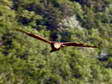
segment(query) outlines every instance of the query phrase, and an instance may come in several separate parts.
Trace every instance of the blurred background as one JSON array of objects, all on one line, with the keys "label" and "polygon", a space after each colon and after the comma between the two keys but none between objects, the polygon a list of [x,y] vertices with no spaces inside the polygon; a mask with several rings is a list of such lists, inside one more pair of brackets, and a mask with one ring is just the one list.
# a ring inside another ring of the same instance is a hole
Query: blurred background
[{"label": "blurred background", "polygon": [[[112,0],[0,0],[0,84],[112,84]],[[63,42],[67,42],[67,41],[80,43],[84,43],[97,46],[99,47],[95,49],[91,48],[71,47],[67,47],[60,50],[56,52],[50,53],[50,45],[35,39],[24,34],[19,32],[15,31],[15,29],[19,29],[39,35],[44,37],[49,40]]]}]

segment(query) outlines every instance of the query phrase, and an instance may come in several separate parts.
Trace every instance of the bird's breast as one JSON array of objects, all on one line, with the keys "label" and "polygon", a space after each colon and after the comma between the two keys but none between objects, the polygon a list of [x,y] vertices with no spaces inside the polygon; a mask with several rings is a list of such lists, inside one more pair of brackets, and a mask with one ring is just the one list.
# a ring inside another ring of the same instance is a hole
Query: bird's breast
[{"label": "bird's breast", "polygon": [[54,46],[57,50],[58,49],[60,48],[62,44],[57,42],[55,44],[54,42]]}]

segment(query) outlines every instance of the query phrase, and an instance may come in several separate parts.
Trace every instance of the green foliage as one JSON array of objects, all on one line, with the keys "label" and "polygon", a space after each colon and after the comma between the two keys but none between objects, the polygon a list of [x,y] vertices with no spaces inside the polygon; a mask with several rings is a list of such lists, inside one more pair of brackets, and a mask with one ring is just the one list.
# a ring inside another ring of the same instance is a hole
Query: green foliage
[{"label": "green foliage", "polygon": [[[78,0],[1,0],[0,3],[0,38],[3,42],[3,44],[0,48],[0,84],[112,84],[112,37],[112,11],[111,0],[86,0],[86,2],[84,5],[84,0],[79,0],[83,2],[75,2]],[[67,41],[83,43],[98,46],[97,49],[88,48],[72,47],[66,47],[56,52],[50,53],[50,45],[35,39],[15,30],[19,29],[39,35],[51,40],[58,41]],[[62,21],[65,19],[69,20],[70,17],[76,15],[76,20],[80,22],[78,24],[81,28],[74,26],[73,28],[65,27]],[[90,2],[98,3],[100,4],[94,4]]]}]

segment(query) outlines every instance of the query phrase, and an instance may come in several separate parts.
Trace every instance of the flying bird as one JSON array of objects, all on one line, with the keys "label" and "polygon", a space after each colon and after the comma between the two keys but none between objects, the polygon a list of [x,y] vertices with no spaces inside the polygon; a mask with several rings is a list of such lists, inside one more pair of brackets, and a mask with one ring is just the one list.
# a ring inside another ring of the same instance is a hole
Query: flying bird
[{"label": "flying bird", "polygon": [[51,45],[51,51],[49,52],[53,52],[59,50],[64,47],[67,46],[71,46],[84,47],[97,48],[96,46],[87,45],[79,43],[71,42],[59,42],[46,40],[46,39],[38,35],[33,34],[30,32],[26,32],[22,30],[18,29],[15,29],[18,31],[26,34],[27,35],[42,41]]}]

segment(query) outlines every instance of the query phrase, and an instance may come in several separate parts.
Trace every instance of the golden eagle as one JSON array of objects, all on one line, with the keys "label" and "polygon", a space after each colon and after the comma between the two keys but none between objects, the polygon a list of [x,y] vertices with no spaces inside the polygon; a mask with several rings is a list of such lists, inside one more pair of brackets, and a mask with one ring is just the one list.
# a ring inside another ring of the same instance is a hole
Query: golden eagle
[{"label": "golden eagle", "polygon": [[87,45],[79,43],[71,42],[59,42],[46,40],[46,39],[38,35],[33,34],[30,32],[26,32],[22,30],[18,29],[16,29],[16,30],[26,34],[32,37],[45,42],[46,43],[50,44],[51,46],[51,51],[50,52],[56,51],[66,46],[71,46],[84,47],[97,48],[96,46]]}]

